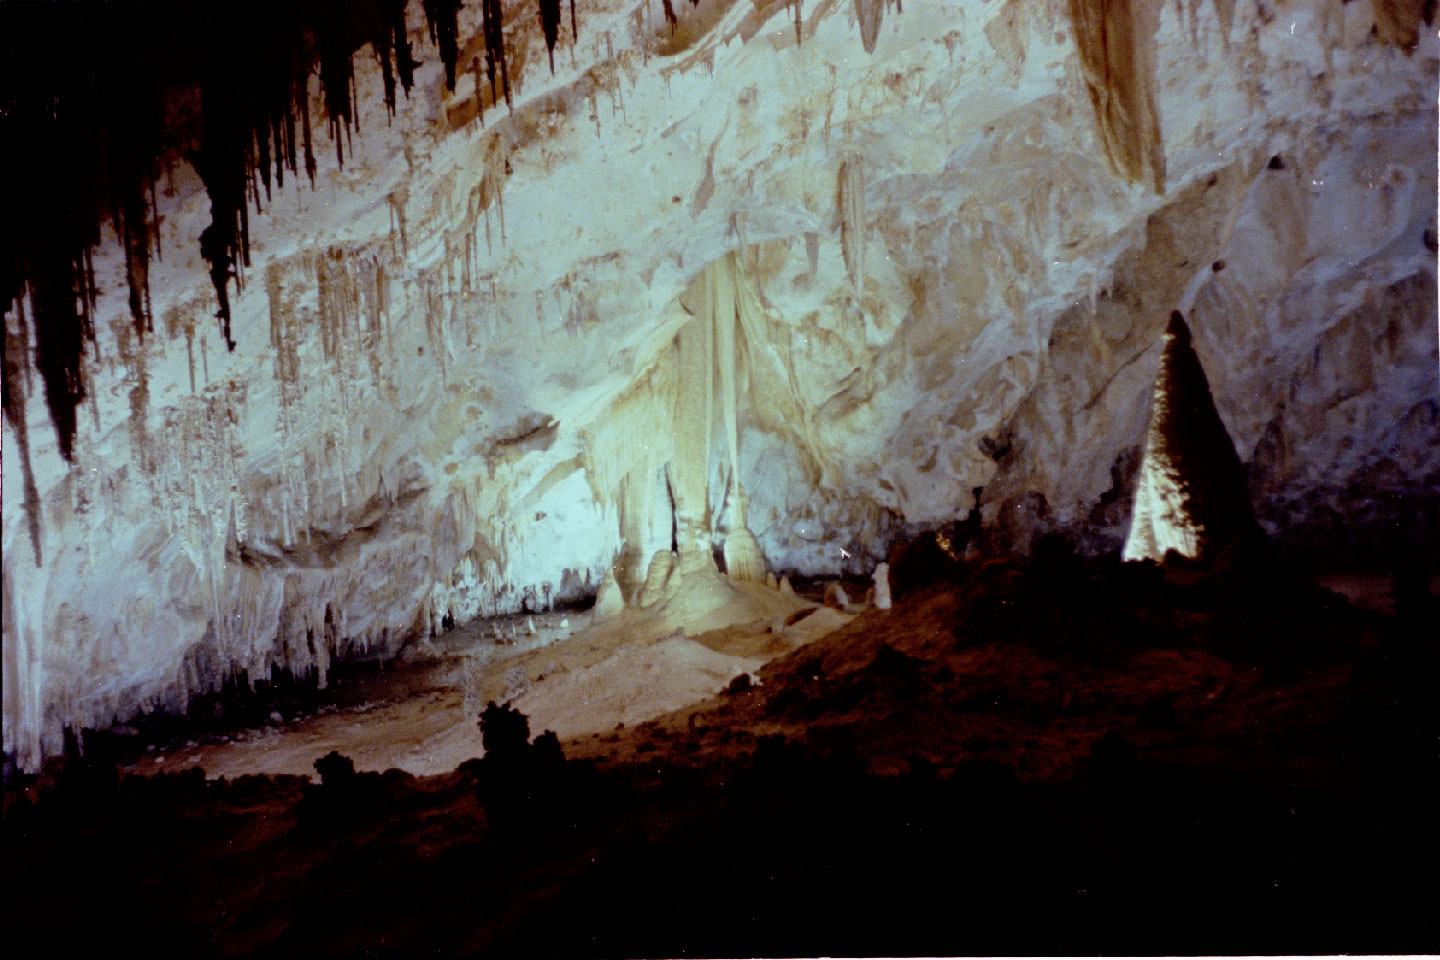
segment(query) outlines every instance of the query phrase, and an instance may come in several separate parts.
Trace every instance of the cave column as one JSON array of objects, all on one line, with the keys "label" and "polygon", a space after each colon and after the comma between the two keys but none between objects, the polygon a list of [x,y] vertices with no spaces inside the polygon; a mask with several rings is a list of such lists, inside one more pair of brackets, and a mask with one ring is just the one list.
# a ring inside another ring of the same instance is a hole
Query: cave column
[{"label": "cave column", "polygon": [[710,518],[708,488],[708,468],[713,410],[713,324],[710,317],[702,315],[687,322],[678,334],[680,376],[675,419],[675,456],[671,466],[680,572],[716,569],[710,543]]}]

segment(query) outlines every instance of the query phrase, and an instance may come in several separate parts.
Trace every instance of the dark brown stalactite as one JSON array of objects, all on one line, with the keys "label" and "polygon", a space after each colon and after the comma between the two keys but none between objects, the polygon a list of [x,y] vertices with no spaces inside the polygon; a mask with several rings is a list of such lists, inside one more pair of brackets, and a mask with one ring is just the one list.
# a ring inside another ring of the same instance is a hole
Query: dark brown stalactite
[{"label": "dark brown stalactite", "polygon": [[413,74],[416,66],[408,36],[405,15],[407,0],[381,0],[384,19],[389,26],[394,50],[396,69],[402,89],[408,95],[413,86]]},{"label": "dark brown stalactite", "polygon": [[[560,18],[560,0],[539,0],[539,16],[548,51],[550,71],[554,74],[554,50],[558,37]],[[670,0],[665,0],[666,6],[668,11]]]},{"label": "dark brown stalactite", "polygon": [[149,229],[146,219],[146,207],[143,193],[136,197],[132,191],[124,201],[120,217],[122,242],[124,246],[130,310],[137,334],[143,340],[144,335],[153,329],[153,320],[150,309],[149,288]]},{"label": "dark brown stalactite", "polygon": [[41,508],[32,470],[25,413],[25,388],[29,358],[28,333],[22,300],[16,300],[16,327],[14,331],[6,323],[4,335],[3,380],[3,410],[5,419],[11,424],[19,447],[25,507],[36,567],[42,566],[41,527]]},{"label": "dark brown stalactite", "polygon": [[384,100],[388,115],[393,117],[396,107],[396,80],[391,60],[392,35],[388,29],[382,26],[375,36],[372,45],[381,68],[384,93]]},{"label": "dark brown stalactite", "polygon": [[128,85],[97,85],[96,91],[99,114],[96,132],[104,136],[103,151],[107,159],[112,226],[124,252],[129,306],[137,336],[142,340],[153,324],[149,309],[149,262],[151,223],[146,193],[149,187],[153,196],[154,145],[161,140],[162,121],[158,108],[160,97],[149,58],[140,57],[125,63],[130,72]]},{"label": "dark brown stalactite", "polygon": [[[229,284],[248,263],[249,202],[269,201],[302,160],[313,187],[317,170],[309,117],[308,78],[317,65],[338,158],[357,119],[353,56],[367,42],[381,58],[390,102],[396,78],[408,94],[416,66],[406,28],[406,0],[255,0],[243,5],[196,3],[191,0],[113,0],[107,3],[0,3],[0,182],[13,185],[0,196],[0,297],[10,327],[27,299],[35,349],[29,357],[7,351],[7,363],[40,372],[61,456],[72,457],[77,405],[86,395],[82,362],[86,340],[96,343],[91,316],[98,298],[91,256],[107,219],[120,243],[135,330],[142,337],[153,329],[149,287],[151,247],[160,255],[154,176],[160,165],[191,158],[209,196],[212,219],[198,239],[216,291],[221,333],[233,349]],[[428,0],[425,7],[453,89],[458,0]],[[508,97],[502,35],[495,47]],[[28,389],[5,400],[23,405]],[[302,130],[295,133],[297,100]]]},{"label": "dark brown stalactite", "polygon": [[422,0],[422,5],[427,21],[431,40],[436,44],[444,66],[448,90],[454,90],[458,57],[458,32],[457,19],[458,11],[462,4],[459,0]]},{"label": "dark brown stalactite", "polygon": [[503,32],[503,19],[500,13],[500,0],[493,0],[497,13],[495,21],[496,27],[498,57],[501,79],[501,84],[508,110],[513,114],[513,104],[508,75],[508,62],[505,51]]},{"label": "dark brown stalactite", "polygon": [[[68,269],[57,271],[34,270],[30,282],[30,295],[35,324],[35,364],[46,387],[46,399],[62,457],[69,462],[72,458],[76,424],[76,409],[85,396],[81,368],[87,325],[76,304],[85,300],[83,296],[77,297],[77,288],[83,287],[85,281],[72,261]],[[57,231],[41,228],[41,232],[50,234],[48,242],[57,246],[65,243]],[[57,253],[51,263],[58,263],[63,258]]]},{"label": "dark brown stalactite", "polygon": [[216,32],[215,45],[200,77],[202,131],[199,148],[187,156],[205,186],[210,201],[211,223],[200,233],[200,253],[207,262],[218,305],[216,316],[228,350],[236,348],[231,329],[230,279],[241,281],[240,268],[248,256],[248,216],[247,187],[254,181],[255,129],[260,124],[253,108],[247,67],[257,67],[267,59],[265,55],[255,56],[255,38],[247,36],[242,15],[218,13],[211,25]]},{"label": "dark brown stalactite", "polygon": [[[396,107],[396,75],[407,97],[413,85],[413,73],[415,66],[406,28],[405,13],[406,0],[378,0],[375,22],[371,25],[371,45],[381,65],[385,101],[388,113],[393,117]],[[392,51],[394,59],[393,70],[391,61]]]},{"label": "dark brown stalactite", "polygon": [[236,106],[224,79],[212,78],[204,89],[203,112],[206,130],[201,149],[190,154],[191,162],[204,183],[211,202],[211,222],[200,234],[201,255],[210,265],[209,271],[218,302],[217,318],[228,349],[233,350],[236,345],[231,335],[231,307],[228,289],[229,279],[234,278],[239,282],[239,264],[248,245],[248,214],[245,194],[247,145],[235,136],[235,128],[221,119]]},{"label": "dark brown stalactite", "polygon": [[[148,180],[148,190],[151,222],[152,226],[151,235],[154,242],[154,250],[157,262],[163,262],[161,231],[159,229],[159,217],[154,175]],[[149,292],[147,287],[146,295],[148,310]],[[153,332],[153,317],[149,332]]]},{"label": "dark brown stalactite", "polygon": [[485,40],[486,52],[486,67],[489,83],[492,103],[498,103],[498,92],[496,84],[496,55],[492,40],[490,24],[490,10],[491,0],[482,0],[482,34]]},{"label": "dark brown stalactite", "polygon": [[308,85],[308,71],[300,71],[296,77],[296,94],[298,101],[301,105],[303,140],[303,153],[306,173],[312,187],[314,186],[317,169],[317,163],[313,151],[312,129],[309,108]]},{"label": "dark brown stalactite", "polygon": [[575,8],[575,0],[570,0],[569,4],[570,20],[572,31],[572,43],[578,42],[578,33]]},{"label": "dark brown stalactite", "polygon": [[[94,339],[90,315],[96,295],[90,251],[99,241],[100,217],[120,194],[112,189],[106,204],[100,166],[108,101],[100,86],[64,68],[67,41],[35,29],[49,5],[7,5],[0,23],[0,111],[0,182],[7,184],[0,203],[0,304],[23,312],[23,297],[29,295],[35,342],[33,362],[45,385],[46,401],[62,458],[72,458],[77,406],[84,396],[81,366],[85,339]],[[6,413],[21,436],[24,396],[10,367],[25,355],[11,351],[20,345],[6,336]],[[89,23],[67,11],[77,47],[88,50],[103,36],[103,17]]]},{"label": "dark brown stalactite", "polygon": [[482,0],[483,26],[487,51],[487,59],[491,63],[492,94],[493,98],[493,65],[498,63],[502,90],[508,107],[513,113],[513,104],[508,79],[508,67],[505,54],[503,28],[503,14],[500,0]]},{"label": "dark brown stalactite", "polygon": [[1154,66],[1155,22],[1149,17],[1154,8],[1140,0],[1069,0],[1068,9],[1085,89],[1093,109],[1103,155],[1111,169],[1120,177],[1149,186],[1157,195],[1165,194],[1165,156],[1160,117],[1156,103]]},{"label": "dark brown stalactite", "polygon": [[347,21],[336,17],[334,21],[317,27],[316,41],[319,54],[321,83],[324,94],[329,132],[335,143],[338,164],[344,166],[343,136],[348,133],[353,122],[352,103],[352,90],[354,82],[352,51]]},{"label": "dark brown stalactite", "polygon": [[478,56],[472,56],[471,67],[475,87],[474,96],[477,119],[482,129],[484,125],[483,114],[484,107],[482,96],[481,70]]},{"label": "dark brown stalactite", "polygon": [[672,0],[662,0],[664,15],[670,27],[672,36],[678,24],[678,19],[673,9]]}]

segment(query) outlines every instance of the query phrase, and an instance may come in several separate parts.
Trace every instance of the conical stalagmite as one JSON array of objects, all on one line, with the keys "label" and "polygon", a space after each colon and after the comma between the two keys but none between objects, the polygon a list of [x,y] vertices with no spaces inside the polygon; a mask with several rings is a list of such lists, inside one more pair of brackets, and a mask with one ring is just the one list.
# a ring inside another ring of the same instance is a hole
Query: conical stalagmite
[{"label": "conical stalagmite", "polygon": [[1209,560],[1232,541],[1255,528],[1242,466],[1214,406],[1205,373],[1191,345],[1190,331],[1181,313],[1173,312],[1164,337],[1165,345],[1153,393],[1153,403],[1136,490],[1131,526],[1123,554],[1125,560],[1162,560],[1169,549],[1189,558]]}]

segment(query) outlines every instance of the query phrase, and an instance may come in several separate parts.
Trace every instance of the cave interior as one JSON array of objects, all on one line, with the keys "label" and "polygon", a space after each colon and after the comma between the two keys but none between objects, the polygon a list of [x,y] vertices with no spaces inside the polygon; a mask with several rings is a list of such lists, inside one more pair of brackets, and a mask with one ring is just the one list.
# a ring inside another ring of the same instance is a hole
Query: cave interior
[{"label": "cave interior", "polygon": [[64,955],[140,942],[164,955],[700,956],[1440,953],[1440,710],[1440,326],[1437,322],[1437,35],[1434,0],[308,0],[0,3],[0,309],[4,309],[3,732],[7,940]]}]

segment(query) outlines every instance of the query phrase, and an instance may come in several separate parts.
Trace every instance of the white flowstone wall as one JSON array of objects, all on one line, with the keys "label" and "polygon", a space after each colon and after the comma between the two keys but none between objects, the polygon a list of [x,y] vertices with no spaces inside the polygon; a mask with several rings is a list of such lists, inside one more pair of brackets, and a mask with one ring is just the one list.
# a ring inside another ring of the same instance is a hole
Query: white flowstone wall
[{"label": "white flowstone wall", "polygon": [[[1087,0],[913,0],[900,14],[878,0],[677,4],[679,31],[631,0],[580,4],[580,42],[546,72],[536,25],[515,21],[511,43],[533,46],[512,116],[500,107],[474,123],[469,75],[447,96],[435,62],[387,125],[372,60],[356,58],[362,128],[343,170],[323,164],[316,189],[289,184],[252,223],[254,265],[235,301],[236,352],[225,353],[197,241],[209,204],[184,162],[161,185],[163,261],[152,268],[157,333],[142,345],[131,338],[118,246],[100,250],[100,332],[72,468],[59,459],[36,377],[26,415],[40,504],[37,566],[10,425],[4,445],[4,750],[26,767],[58,747],[64,725],[100,726],[274,665],[323,673],[336,655],[386,655],[448,614],[461,619],[593,592],[622,549],[615,471],[643,461],[660,470],[676,439],[666,404],[635,399],[671,364],[687,286],[709,264],[732,251],[759,307],[740,345],[739,460],[753,529],[773,570],[870,572],[898,529],[963,517],[981,486],[984,517],[1022,539],[1043,525],[1097,529],[1117,545],[1128,510],[1123,473],[1142,434],[1162,329],[1171,309],[1184,310],[1240,459],[1257,467],[1257,513],[1276,533],[1381,487],[1436,502],[1435,174],[1437,38],[1425,25],[1410,52],[1372,33],[1373,3],[1131,0],[1139,67],[1107,79],[1092,43],[1078,54],[1074,17],[1096,7]],[[648,532],[637,556],[667,544],[665,483],[656,482]],[[723,491],[727,460],[716,441],[710,489]],[[479,32],[467,5],[460,28]]]}]

